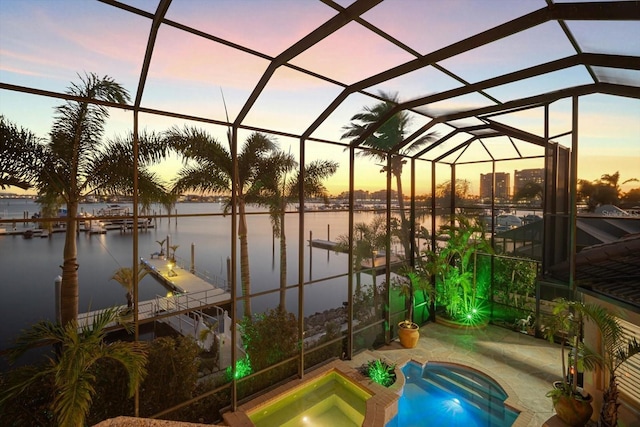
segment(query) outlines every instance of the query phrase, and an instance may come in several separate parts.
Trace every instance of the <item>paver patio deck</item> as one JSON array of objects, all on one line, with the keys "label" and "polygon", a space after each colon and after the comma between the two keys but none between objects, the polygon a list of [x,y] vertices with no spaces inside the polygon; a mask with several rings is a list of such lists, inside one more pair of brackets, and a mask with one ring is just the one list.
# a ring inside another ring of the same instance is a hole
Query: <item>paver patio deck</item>
[{"label": "paver patio deck", "polygon": [[359,366],[366,362],[373,354],[393,362],[401,362],[409,358],[419,361],[440,361],[464,364],[488,374],[496,380],[510,387],[517,396],[512,396],[520,407],[533,413],[528,427],[539,427],[555,414],[552,408],[551,400],[545,396],[553,381],[559,379],[561,370],[560,346],[543,340],[495,326],[490,325],[485,329],[457,329],[435,323],[430,323],[420,328],[420,340],[414,349],[404,349],[397,340],[388,345],[377,350],[358,354],[349,363]]}]

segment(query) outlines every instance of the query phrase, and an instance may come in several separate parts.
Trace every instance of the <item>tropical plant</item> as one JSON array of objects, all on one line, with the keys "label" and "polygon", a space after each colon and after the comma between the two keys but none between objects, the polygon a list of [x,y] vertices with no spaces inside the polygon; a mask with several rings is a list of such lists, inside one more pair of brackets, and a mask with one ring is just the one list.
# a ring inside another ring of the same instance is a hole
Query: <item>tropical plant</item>
[{"label": "tropical plant", "polygon": [[477,280],[476,268],[478,264],[477,259],[477,252],[493,253],[489,242],[486,238],[483,224],[477,219],[472,219],[463,215],[456,215],[453,223],[441,226],[441,232],[447,233],[448,239],[446,245],[438,252],[436,261],[440,264],[435,269],[440,276],[442,285],[439,290],[438,299],[445,305],[448,315],[454,320],[461,318],[472,320],[479,312],[479,303],[477,299]]},{"label": "tropical plant", "polygon": [[[66,323],[77,318],[78,310],[78,271],[76,239],[78,206],[83,197],[89,194],[131,194],[133,187],[133,181],[136,174],[133,152],[134,143],[139,143],[137,177],[140,202],[144,204],[160,200],[166,195],[158,177],[148,171],[145,166],[160,159],[167,153],[162,142],[153,135],[141,135],[136,142],[132,136],[125,139],[115,138],[105,143],[102,141],[105,123],[109,115],[109,109],[93,101],[126,104],[130,99],[127,91],[110,77],[99,77],[95,74],[87,74],[69,87],[67,94],[74,98],[57,107],[49,142],[44,145],[31,145],[35,152],[21,157],[15,168],[9,168],[9,171],[20,171],[18,176],[28,180],[38,191],[40,197],[50,202],[61,199],[67,206],[66,235],[63,253],[61,296],[61,321]],[[6,158],[16,161],[16,156],[11,155]],[[3,160],[8,153],[3,153]]]},{"label": "tropical plant", "polygon": [[354,224],[354,242],[349,242],[349,235],[341,235],[336,239],[337,243],[334,249],[337,252],[343,252],[352,251],[354,258],[354,269],[356,272],[356,287],[355,291],[356,295],[362,292],[360,274],[363,269],[363,260],[369,260],[371,267],[374,300],[378,294],[376,275],[376,260],[380,252],[385,250],[389,239],[386,227],[386,217],[378,215],[368,224],[363,222]]},{"label": "tropical plant", "polygon": [[432,285],[432,280],[433,270],[426,265],[427,261],[422,258],[420,258],[416,267],[411,267],[407,266],[402,268],[399,272],[401,276],[396,276],[392,281],[399,291],[400,295],[404,297],[407,304],[407,315],[405,323],[414,323],[415,295],[416,292],[422,292],[424,297],[424,302],[431,301],[434,295],[434,288]]},{"label": "tropical plant", "polygon": [[601,367],[608,378],[608,383],[603,392],[603,404],[599,418],[600,426],[609,427],[617,427],[618,409],[618,395],[617,370],[632,357],[640,353],[640,343],[634,338],[624,340],[624,333],[617,316],[598,304],[586,304],[581,307],[587,322],[593,322],[600,332],[601,343],[598,354]]},{"label": "tropical plant", "polygon": [[96,381],[95,372],[96,363],[104,357],[118,361],[125,369],[129,379],[128,393],[131,397],[146,374],[146,345],[139,342],[128,342],[120,341],[109,343],[105,342],[106,328],[118,318],[118,309],[112,308],[101,311],[95,315],[91,322],[79,325],[75,319],[63,324],[57,324],[47,321],[37,323],[17,338],[15,347],[9,349],[10,362],[14,362],[28,350],[48,345],[55,353],[42,365],[30,370],[29,375],[22,378],[18,378],[0,392],[0,409],[11,402],[31,385],[45,378],[52,378],[54,391],[51,396],[52,400],[51,407],[58,425],[83,427],[95,393],[94,385]]},{"label": "tropical plant", "polygon": [[280,308],[286,310],[287,262],[287,253],[285,229],[285,213],[287,204],[297,200],[302,188],[304,198],[321,197],[327,200],[328,194],[322,181],[335,173],[338,167],[338,162],[317,160],[304,167],[304,181],[302,182],[302,175],[299,170],[293,171],[298,165],[293,156],[280,152],[269,157],[266,161],[272,165],[267,168],[271,173],[264,177],[265,192],[258,204],[269,206],[272,227],[275,237],[279,239],[280,245]]},{"label": "tropical plant", "polygon": [[176,252],[180,245],[174,245],[176,244],[172,245],[169,248],[171,251],[169,255],[170,256],[170,260],[175,264],[176,260]]},{"label": "tropical plant", "polygon": [[250,317],[243,318],[240,324],[240,330],[242,341],[250,360],[250,364],[254,371],[258,371],[294,355],[299,347],[297,320],[293,314],[282,310],[278,307]]},{"label": "tropical plant", "polygon": [[[404,250],[405,257],[409,257],[411,253],[411,238],[409,230],[409,223],[405,210],[401,176],[407,156],[420,150],[434,141],[437,135],[436,133],[429,133],[413,140],[404,146],[400,145],[406,138],[410,122],[410,116],[405,110],[394,114],[379,126],[360,143],[369,148],[360,152],[364,156],[370,157],[384,163],[380,172],[385,173],[389,172],[395,177],[398,203],[401,221],[401,240]],[[366,132],[370,132],[372,127],[381,121],[399,102],[397,94],[386,93],[381,91],[378,95],[385,100],[370,107],[366,105],[362,111],[351,117],[351,123],[343,127],[344,132],[340,139],[357,140]]]},{"label": "tropical plant", "polygon": [[120,284],[126,291],[127,307],[127,311],[131,311],[133,307],[133,298],[134,284],[137,285],[148,273],[143,264],[142,263],[138,266],[137,279],[135,277],[134,269],[129,267],[122,267],[117,270],[111,278],[113,280]]},{"label": "tropical plant", "polygon": [[397,377],[395,372],[396,364],[390,363],[382,359],[375,359],[368,362],[360,367],[359,371],[373,381],[385,387],[389,387],[395,383]]},{"label": "tropical plant", "polygon": [[[530,259],[501,256],[495,256],[493,275],[494,299],[506,305],[518,308],[524,308],[528,298],[535,296],[535,287],[537,272],[536,262]],[[484,263],[486,270],[490,271],[489,258],[488,256]]]},{"label": "tropical plant", "polygon": [[[165,139],[169,145],[182,155],[185,163],[173,185],[172,193],[179,194],[187,190],[195,190],[207,193],[229,194],[235,190],[238,210],[238,237],[240,241],[240,261],[242,293],[244,297],[244,315],[250,317],[252,313],[251,306],[251,281],[249,265],[248,232],[246,217],[246,203],[258,203],[264,191],[263,179],[270,174],[268,157],[277,153],[277,144],[265,134],[255,132],[250,135],[237,155],[237,167],[234,166],[230,139],[228,150],[215,138],[203,130],[192,127],[179,128],[173,127],[165,133]],[[226,214],[231,208],[231,197],[224,209]]]},{"label": "tropical plant", "polygon": [[[603,404],[600,415],[600,425],[612,427],[617,425],[618,396],[617,381],[617,370],[621,365],[632,357],[640,353],[640,343],[634,338],[624,341],[624,333],[616,315],[604,307],[594,303],[585,303],[558,299],[553,311],[553,316],[544,331],[546,337],[551,341],[559,336],[561,343],[562,371],[562,379],[560,387],[556,387],[547,394],[556,403],[559,398],[563,396],[583,399],[582,395],[577,391],[577,381],[571,377],[567,378],[567,371],[573,376],[580,370],[591,371],[600,366],[608,377],[608,385],[603,392]],[[599,351],[595,351],[584,344],[582,335],[585,322],[592,322],[600,333],[600,340]],[[573,365],[568,371],[565,362],[565,345],[570,339],[572,347],[571,359]]]},{"label": "tropical plant", "polygon": [[14,186],[26,190],[32,186],[36,177],[36,170],[31,166],[39,164],[44,157],[44,149],[39,139],[30,131],[23,128],[19,128],[14,124],[9,121],[2,115],[0,115],[0,189],[4,189],[10,186]]},{"label": "tropical plant", "polygon": [[145,416],[150,416],[192,398],[198,383],[198,371],[200,363],[198,356],[200,349],[193,337],[183,336],[175,337],[161,337],[154,340],[149,345],[147,369],[154,375],[148,375],[140,385],[140,415]]},{"label": "tropical plant", "polygon": [[161,257],[164,253],[164,245],[167,239],[167,238],[160,240],[156,240],[156,243],[158,243],[160,248],[159,252],[158,253]]}]

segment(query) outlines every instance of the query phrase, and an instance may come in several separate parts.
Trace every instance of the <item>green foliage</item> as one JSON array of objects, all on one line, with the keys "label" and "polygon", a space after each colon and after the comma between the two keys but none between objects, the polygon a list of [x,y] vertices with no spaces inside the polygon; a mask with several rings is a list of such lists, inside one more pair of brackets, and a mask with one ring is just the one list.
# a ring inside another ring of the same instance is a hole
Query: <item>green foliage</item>
[{"label": "green foliage", "polygon": [[449,236],[446,246],[437,253],[432,271],[439,276],[439,286],[437,290],[438,303],[445,306],[448,316],[453,319],[466,318],[469,313],[478,308],[479,302],[477,300],[479,287],[477,281],[477,252],[492,253],[492,249],[489,242],[486,238],[484,226],[480,221],[471,219],[462,215],[456,215],[454,224],[448,224],[441,227],[441,231]]},{"label": "green foliage", "polygon": [[368,377],[373,381],[385,387],[388,387],[395,383],[396,379],[396,374],[395,372],[396,364],[391,364],[381,359],[376,359],[368,362],[360,368],[360,372],[364,375]]},{"label": "green foliage", "polygon": [[[40,365],[28,365],[16,368],[0,375],[0,400],[5,403],[0,405],[0,420],[3,425],[15,427],[54,427],[58,426],[52,407],[52,397],[55,392],[55,379],[53,375],[41,376],[38,372],[47,368]],[[13,396],[9,399],[5,399],[6,395],[10,392],[14,384],[22,384],[26,385],[19,394]],[[32,377],[37,379],[31,381]]]},{"label": "green foliage", "polygon": [[252,373],[251,363],[249,357],[247,356],[243,358],[236,361],[235,370],[235,375],[233,371],[232,366],[228,366],[225,371],[225,379],[229,382],[233,379],[237,380],[247,376]]},{"label": "green foliage", "polygon": [[93,425],[107,419],[114,418],[120,416],[134,416],[134,403],[133,398],[129,397],[127,391],[127,381],[126,372],[120,364],[110,359],[103,359],[96,364],[96,385],[95,383],[96,396],[87,419],[87,425]]},{"label": "green foliage", "polygon": [[530,308],[525,306],[526,302],[526,297],[533,297],[535,294],[535,281],[537,274],[536,263],[530,260],[519,258],[497,257],[494,262],[494,300],[503,304],[517,308]]},{"label": "green foliage", "polygon": [[177,337],[163,337],[155,339],[150,345],[148,360],[148,370],[154,373],[145,379],[140,388],[140,416],[149,416],[192,398],[197,384],[199,363],[198,355],[200,350],[194,339],[190,337],[179,336]]},{"label": "green foliage", "polygon": [[431,281],[432,270],[428,267],[427,262],[423,258],[419,258],[416,268],[406,266],[399,270],[400,276],[395,276],[392,280],[392,286],[398,290],[400,296],[404,297],[406,305],[407,313],[406,321],[414,322],[414,312],[416,301],[416,293],[421,293],[423,301],[428,302],[433,295],[434,290]]},{"label": "green foliage", "polygon": [[12,378],[16,380],[3,389],[0,395],[0,407],[7,405],[35,384],[53,382],[50,407],[58,424],[66,426],[83,426],[96,394],[96,379],[98,363],[103,358],[113,359],[122,365],[128,379],[127,395],[131,397],[146,374],[146,346],[142,343],[117,341],[109,344],[105,340],[105,328],[116,320],[118,315],[116,309],[107,309],[97,314],[90,324],[79,326],[76,321],[70,321],[63,326],[46,321],[37,323],[23,333],[16,341],[16,346],[9,350],[9,359],[14,361],[28,350],[45,345],[50,345],[52,350],[56,349],[56,354],[32,371],[32,376],[17,376]]},{"label": "green foliage", "polygon": [[[571,342],[573,347],[572,358],[585,370],[593,370],[597,365],[605,369],[610,378],[609,385],[604,391],[604,396],[613,396],[609,399],[605,399],[600,416],[602,425],[615,426],[617,422],[617,388],[616,377],[617,369],[627,360],[640,352],[640,345],[635,338],[624,341],[624,332],[616,316],[603,306],[591,303],[587,304],[581,302],[559,299],[545,331],[546,337],[552,341],[558,334],[561,338],[562,376],[562,386],[558,392],[553,390],[547,395],[553,399],[557,399],[559,395],[576,395],[576,383],[568,385],[564,373],[566,372],[564,350],[567,339]],[[601,339],[598,351],[592,350],[583,343],[581,333],[584,322],[591,322],[599,329]]]},{"label": "green foliage", "polygon": [[243,343],[254,370],[258,371],[294,355],[299,347],[297,320],[294,315],[279,308],[275,308],[261,314],[243,318],[240,327]]}]

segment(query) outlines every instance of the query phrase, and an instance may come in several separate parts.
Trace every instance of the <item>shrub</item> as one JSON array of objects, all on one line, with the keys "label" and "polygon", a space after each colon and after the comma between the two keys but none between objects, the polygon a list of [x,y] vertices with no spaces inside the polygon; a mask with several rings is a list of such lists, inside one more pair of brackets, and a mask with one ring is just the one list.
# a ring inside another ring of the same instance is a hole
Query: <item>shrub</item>
[{"label": "shrub", "polygon": [[368,362],[360,367],[360,371],[362,374],[368,377],[373,381],[385,387],[389,387],[396,382],[395,364],[391,364],[381,359],[377,359]]}]

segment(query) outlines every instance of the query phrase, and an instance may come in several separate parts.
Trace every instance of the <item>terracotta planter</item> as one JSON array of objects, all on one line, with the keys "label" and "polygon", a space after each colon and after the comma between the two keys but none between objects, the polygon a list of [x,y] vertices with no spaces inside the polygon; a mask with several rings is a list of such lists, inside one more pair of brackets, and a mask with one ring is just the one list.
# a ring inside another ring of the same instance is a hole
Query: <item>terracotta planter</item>
[{"label": "terracotta planter", "polygon": [[563,395],[554,400],[554,408],[558,417],[569,426],[574,427],[584,427],[592,416],[593,410],[591,403],[593,399],[591,395],[587,396],[586,400],[577,399],[571,396]]},{"label": "terracotta planter", "polygon": [[414,348],[417,344],[419,337],[419,329],[418,325],[412,322],[407,322],[403,321],[398,324],[398,335],[401,345],[406,348]]}]

